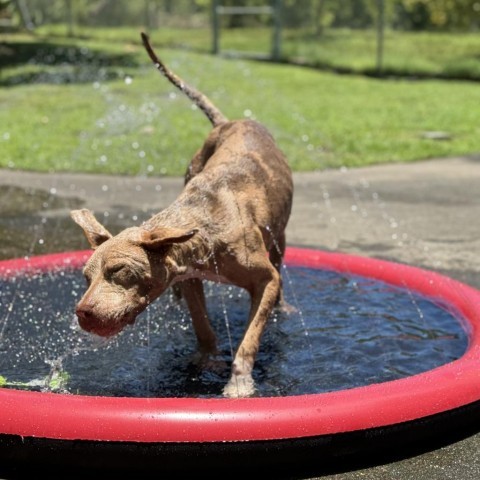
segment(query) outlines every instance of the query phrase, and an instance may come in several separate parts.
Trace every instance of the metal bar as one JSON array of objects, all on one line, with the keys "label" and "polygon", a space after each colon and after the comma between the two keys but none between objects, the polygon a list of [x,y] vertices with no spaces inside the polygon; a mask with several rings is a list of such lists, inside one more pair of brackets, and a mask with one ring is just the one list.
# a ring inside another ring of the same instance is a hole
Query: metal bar
[{"label": "metal bar", "polygon": [[275,10],[270,6],[248,7],[236,7],[216,6],[216,13],[219,15],[240,15],[261,14],[272,14]]},{"label": "metal bar", "polygon": [[212,13],[211,11],[212,18],[212,53],[217,55],[220,51],[219,40],[220,33],[220,29],[218,11],[219,6],[218,5],[218,0],[212,0]]},{"label": "metal bar", "polygon": [[282,0],[274,0],[273,17],[273,32],[272,45],[271,56],[274,61],[280,60],[281,54],[281,40],[282,20],[281,16],[283,3]]},{"label": "metal bar", "polygon": [[385,5],[384,0],[377,0],[378,15],[377,26],[377,47],[376,66],[377,74],[381,76],[383,69],[384,43],[385,17]]}]

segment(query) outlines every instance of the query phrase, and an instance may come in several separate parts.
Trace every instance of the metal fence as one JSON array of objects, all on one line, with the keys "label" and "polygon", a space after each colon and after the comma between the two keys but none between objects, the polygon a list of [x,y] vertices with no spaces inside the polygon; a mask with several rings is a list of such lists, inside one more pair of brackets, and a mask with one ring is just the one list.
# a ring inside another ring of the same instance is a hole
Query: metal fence
[{"label": "metal fence", "polygon": [[147,0],[132,2],[125,0],[17,0],[8,2],[10,14],[29,28],[48,23],[63,23],[70,35],[81,32],[82,28],[105,27],[145,26],[167,46],[191,48],[202,51],[227,54],[247,55],[326,68],[341,72],[392,75],[429,76],[480,80],[480,0],[433,1],[428,0]]}]

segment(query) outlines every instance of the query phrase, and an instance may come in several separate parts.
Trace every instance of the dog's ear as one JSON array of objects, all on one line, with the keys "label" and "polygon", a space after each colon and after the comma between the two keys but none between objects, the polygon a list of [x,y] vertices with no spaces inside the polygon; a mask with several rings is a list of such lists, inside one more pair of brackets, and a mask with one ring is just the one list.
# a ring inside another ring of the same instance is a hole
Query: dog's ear
[{"label": "dog's ear", "polygon": [[80,210],[74,210],[70,212],[72,219],[83,229],[87,239],[93,249],[95,249],[113,236],[97,221],[92,212],[86,209],[82,209]]},{"label": "dog's ear", "polygon": [[141,236],[140,245],[148,250],[158,250],[176,243],[182,243],[187,241],[193,237],[198,231],[197,229],[180,229],[168,227],[159,227],[152,230],[143,230]]}]

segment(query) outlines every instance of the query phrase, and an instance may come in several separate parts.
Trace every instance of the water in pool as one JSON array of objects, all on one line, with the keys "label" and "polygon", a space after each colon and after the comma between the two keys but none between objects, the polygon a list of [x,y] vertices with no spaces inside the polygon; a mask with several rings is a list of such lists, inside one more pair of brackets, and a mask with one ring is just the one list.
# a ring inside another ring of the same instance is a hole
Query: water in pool
[{"label": "water in pool", "polygon": [[[206,292],[211,318],[217,333],[225,366],[218,371],[199,371],[190,363],[196,344],[187,308],[170,294],[164,295],[138,317],[135,326],[126,328],[121,334],[107,341],[101,341],[79,330],[74,313],[74,306],[86,288],[79,270],[62,271],[0,279],[0,374],[9,387],[59,391],[88,395],[148,397],[220,396],[228,377],[232,351],[243,333],[249,304],[247,294],[238,288],[207,283]],[[254,372],[259,397],[319,393],[392,380],[429,370],[460,357],[467,347],[467,335],[454,315],[434,302],[409,291],[369,279],[315,269],[287,267],[285,292],[287,301],[298,309],[295,314],[275,313],[264,335]]]}]

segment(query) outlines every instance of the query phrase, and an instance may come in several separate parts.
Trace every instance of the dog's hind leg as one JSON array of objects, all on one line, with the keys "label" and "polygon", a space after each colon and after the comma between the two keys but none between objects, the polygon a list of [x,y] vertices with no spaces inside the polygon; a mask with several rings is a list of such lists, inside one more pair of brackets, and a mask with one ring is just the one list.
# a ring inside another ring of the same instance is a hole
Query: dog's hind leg
[{"label": "dog's hind leg", "polygon": [[269,258],[272,264],[280,275],[280,289],[279,294],[276,301],[276,305],[283,307],[284,304],[283,285],[281,274],[282,265],[286,247],[286,239],[285,234],[283,231],[276,239],[272,239],[272,244],[269,250]]},{"label": "dog's hind leg", "polygon": [[279,293],[276,300],[275,307],[281,311],[287,313],[293,313],[297,311],[295,307],[291,305],[285,300],[284,295],[282,269],[283,261],[285,253],[286,247],[286,237],[283,231],[272,243],[272,245],[269,250],[269,258],[272,264],[280,275],[280,288]]}]

